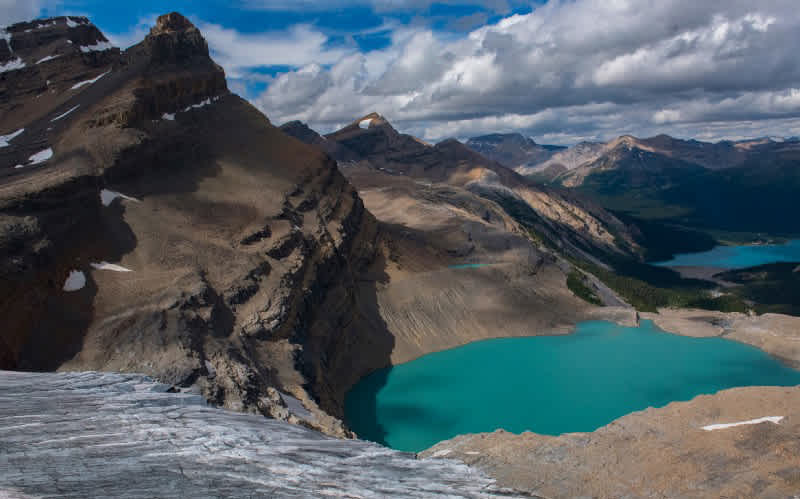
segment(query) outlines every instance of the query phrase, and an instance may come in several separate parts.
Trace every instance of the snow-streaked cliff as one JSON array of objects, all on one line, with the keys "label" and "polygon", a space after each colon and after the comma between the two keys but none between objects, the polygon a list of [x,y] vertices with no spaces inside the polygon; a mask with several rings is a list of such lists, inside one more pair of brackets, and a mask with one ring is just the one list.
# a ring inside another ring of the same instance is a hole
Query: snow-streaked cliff
[{"label": "snow-streaked cliff", "polygon": [[90,372],[78,373],[33,373],[0,371],[0,497],[313,497],[474,497],[509,496],[492,486],[492,481],[477,471],[458,462],[438,459],[417,460],[413,455],[395,451],[364,441],[335,439],[305,428],[265,418],[209,407],[199,395],[166,392],[169,387],[140,375]]}]

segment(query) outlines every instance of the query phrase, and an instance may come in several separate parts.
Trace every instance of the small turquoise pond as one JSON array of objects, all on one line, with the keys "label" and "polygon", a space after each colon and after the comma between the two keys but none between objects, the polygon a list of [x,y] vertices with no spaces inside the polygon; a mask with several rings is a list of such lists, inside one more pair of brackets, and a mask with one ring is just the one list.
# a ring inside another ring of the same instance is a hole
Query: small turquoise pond
[{"label": "small turquoise pond", "polygon": [[800,240],[791,240],[785,244],[779,245],[718,246],[706,252],[678,254],[671,260],[653,264],[661,266],[702,266],[726,268],[746,268],[765,264],[783,262],[800,262]]},{"label": "small turquoise pond", "polygon": [[452,265],[447,268],[454,269],[478,268],[491,265],[492,264],[482,263],[473,263],[469,264],[464,264]]},{"label": "small turquoise pond", "polygon": [[581,323],[572,335],[498,339],[476,342],[465,346],[424,356],[411,362],[378,371],[360,381],[347,395],[345,409],[347,422],[359,436],[404,451],[420,451],[440,441],[460,434],[493,431],[499,428],[518,433],[527,430],[545,434],[592,431],[623,415],[652,406],[656,407],[733,387],[753,385],[800,385],[800,372],[786,367],[756,348],[720,338],[690,338],[661,332],[651,321],[642,321],[640,327],[623,327],[608,322],[593,321]]}]

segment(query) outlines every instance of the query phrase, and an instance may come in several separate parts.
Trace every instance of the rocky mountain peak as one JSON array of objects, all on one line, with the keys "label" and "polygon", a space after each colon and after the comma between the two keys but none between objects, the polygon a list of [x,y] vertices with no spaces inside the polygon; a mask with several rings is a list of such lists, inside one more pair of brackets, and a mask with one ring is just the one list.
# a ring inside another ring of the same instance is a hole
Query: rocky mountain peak
[{"label": "rocky mountain peak", "polygon": [[441,141],[436,144],[436,147],[441,148],[445,148],[457,146],[463,146],[463,144],[458,140],[455,138],[451,137]]},{"label": "rocky mountain peak", "polygon": [[98,53],[108,51],[114,48],[100,30],[85,17],[69,16],[61,16],[17,23],[5,28],[0,28],[0,65],[7,65],[9,61],[15,61],[14,65],[3,68],[3,72],[17,69],[54,59],[58,56],[82,54],[89,60]]},{"label": "rocky mountain peak", "polygon": [[209,59],[209,53],[207,43],[198,29],[184,16],[176,12],[173,12],[160,16],[144,42],[149,49],[151,58],[154,63],[169,64],[169,63],[186,64],[199,59]]},{"label": "rocky mountain peak", "polygon": [[[362,155],[368,150],[372,150],[378,143],[382,144],[381,148],[386,146],[399,140],[400,135],[385,118],[376,112],[372,112],[359,118],[343,128],[325,136],[340,142],[345,141],[354,140],[360,142],[367,141],[361,144],[344,144],[348,147],[354,146]],[[371,144],[367,147],[367,143]]]},{"label": "rocky mountain peak", "polygon": [[519,133],[495,133],[474,137],[468,139],[468,143],[479,144],[498,144],[506,142],[518,144],[532,145],[536,145],[534,140],[526,137]]},{"label": "rocky mountain peak", "polygon": [[388,121],[377,112],[372,112],[356,120],[346,128],[361,129],[365,130],[382,126],[394,131],[394,129]]},{"label": "rocky mountain peak", "polygon": [[379,113],[375,112],[372,112],[362,117],[358,120],[356,121],[359,122],[365,120],[379,120],[386,121]]},{"label": "rocky mountain peak", "polygon": [[198,29],[184,16],[177,12],[172,12],[158,17],[156,24],[151,30],[150,35],[156,35],[168,32],[173,32],[193,30]]},{"label": "rocky mountain peak", "polygon": [[622,145],[629,148],[637,146],[639,141],[634,137],[630,135],[624,135],[619,137],[615,142],[614,140],[614,146],[618,145]]}]

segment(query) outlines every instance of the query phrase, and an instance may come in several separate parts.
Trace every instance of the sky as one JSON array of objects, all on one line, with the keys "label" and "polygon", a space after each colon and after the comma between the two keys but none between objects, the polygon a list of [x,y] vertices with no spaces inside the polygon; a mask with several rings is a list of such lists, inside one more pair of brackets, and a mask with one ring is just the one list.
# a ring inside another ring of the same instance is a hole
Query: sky
[{"label": "sky", "polygon": [[539,142],[569,145],[585,140],[607,140],[623,134],[645,137],[665,133],[678,137],[710,141],[768,136],[786,137],[800,135],[800,13],[796,0],[544,0],[537,2],[514,0],[193,0],[120,2],[104,0],[0,0],[0,26],[35,17],[69,14],[87,15],[117,46],[126,47],[143,39],[159,14],[177,10],[191,19],[203,32],[215,60],[225,69],[229,87],[261,109],[275,125],[298,119],[325,134],[375,110],[401,131],[432,141],[498,132],[520,132]]}]

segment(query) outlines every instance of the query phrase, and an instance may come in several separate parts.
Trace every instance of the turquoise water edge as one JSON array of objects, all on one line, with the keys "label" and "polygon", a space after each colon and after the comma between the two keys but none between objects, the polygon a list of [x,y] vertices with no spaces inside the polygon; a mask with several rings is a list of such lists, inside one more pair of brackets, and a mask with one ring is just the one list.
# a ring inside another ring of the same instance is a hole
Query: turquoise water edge
[{"label": "turquoise water edge", "polygon": [[770,385],[787,386],[800,384],[800,371],[790,369],[756,348],[720,338],[692,338],[669,334],[660,330],[650,321],[642,321],[640,327],[624,327],[609,322],[591,321],[579,324],[575,333],[569,335],[510,338],[481,341],[450,350],[433,353],[407,363],[375,372],[361,380],[347,395],[345,409],[347,422],[359,436],[400,450],[417,452],[445,439],[461,434],[493,431],[499,428],[518,433],[528,430],[549,435],[592,431],[626,414],[652,406],[656,407],[737,386]]},{"label": "turquoise water edge", "polygon": [[706,252],[677,254],[672,260],[654,263],[654,265],[665,266],[704,266],[724,268],[746,268],[770,263],[787,262],[800,262],[800,240],[791,240],[785,244],[777,245],[718,246]]}]

